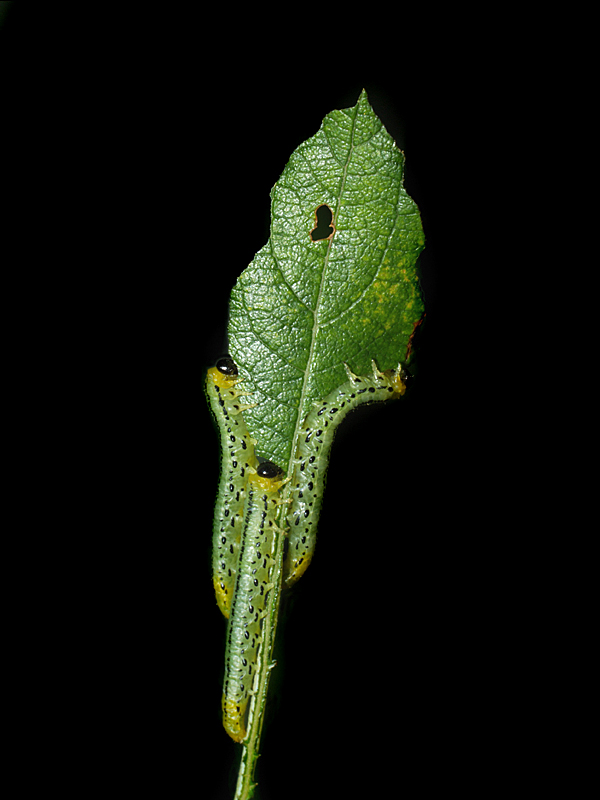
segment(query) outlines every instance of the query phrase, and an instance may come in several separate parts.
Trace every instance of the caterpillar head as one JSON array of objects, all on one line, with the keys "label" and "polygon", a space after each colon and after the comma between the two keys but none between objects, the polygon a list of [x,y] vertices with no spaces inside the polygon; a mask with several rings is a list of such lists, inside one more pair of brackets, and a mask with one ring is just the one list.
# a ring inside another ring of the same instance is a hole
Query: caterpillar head
[{"label": "caterpillar head", "polygon": [[217,361],[216,368],[224,375],[235,377],[238,375],[238,370],[236,365],[234,361],[229,357],[223,357]]},{"label": "caterpillar head", "polygon": [[269,461],[264,461],[257,466],[255,471],[250,474],[249,481],[259,488],[269,492],[275,492],[287,481],[283,479],[284,471],[277,465]]},{"label": "caterpillar head", "polygon": [[208,376],[215,384],[221,388],[231,388],[234,384],[238,382],[238,370],[234,361],[229,357],[223,357],[217,361],[216,365],[208,370]]}]

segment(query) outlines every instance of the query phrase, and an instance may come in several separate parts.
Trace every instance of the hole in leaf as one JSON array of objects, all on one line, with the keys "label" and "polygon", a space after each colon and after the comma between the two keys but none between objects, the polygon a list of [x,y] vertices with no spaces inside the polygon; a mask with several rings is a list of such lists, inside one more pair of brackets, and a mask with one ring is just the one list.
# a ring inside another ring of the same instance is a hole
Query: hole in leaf
[{"label": "hole in leaf", "polygon": [[310,235],[313,242],[321,240],[330,239],[333,235],[335,231],[332,221],[333,215],[331,209],[326,204],[318,206],[315,212],[315,227],[311,230]]}]

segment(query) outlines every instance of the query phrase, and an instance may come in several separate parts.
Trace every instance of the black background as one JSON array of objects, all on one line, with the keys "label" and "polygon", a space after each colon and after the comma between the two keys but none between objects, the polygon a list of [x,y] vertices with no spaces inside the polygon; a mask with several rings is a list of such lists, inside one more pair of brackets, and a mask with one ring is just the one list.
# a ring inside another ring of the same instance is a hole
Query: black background
[{"label": "black background", "polygon": [[334,445],[315,560],[297,588],[286,597],[259,771],[262,800],[304,798],[317,789],[342,798],[384,792],[391,778],[422,790],[470,780],[472,760],[489,757],[479,735],[504,689],[494,687],[500,654],[499,602],[489,589],[509,541],[489,532],[488,485],[482,455],[491,445],[485,410],[491,390],[471,377],[482,360],[474,298],[482,265],[477,238],[495,222],[479,184],[489,158],[486,131],[506,117],[503,77],[490,72],[482,90],[481,52],[436,43],[406,21],[389,37],[390,20],[354,24],[352,36],[342,38],[332,18],[306,23],[246,19],[224,7],[211,17],[189,6],[141,6],[136,10],[97,4],[13,4],[0,31],[6,133],[5,166],[12,175],[14,226],[20,249],[15,264],[16,339],[27,354],[26,382],[36,386],[28,429],[44,481],[40,506],[60,534],[34,543],[30,570],[43,578],[43,602],[35,604],[37,744],[64,754],[48,760],[49,782],[69,781],[76,762],[85,786],[156,790],[167,796],[232,798],[239,750],[220,727],[220,700],[225,627],[214,600],[210,576],[210,534],[218,457],[217,437],[203,396],[202,373],[225,350],[228,296],[237,277],[269,237],[269,193],[295,147],[317,131],[325,113],[355,104],[361,88],[406,157],[405,187],[421,210],[427,245],[419,263],[427,316],[418,344],[418,373],[409,396],[397,405],[360,409],[344,424]]}]

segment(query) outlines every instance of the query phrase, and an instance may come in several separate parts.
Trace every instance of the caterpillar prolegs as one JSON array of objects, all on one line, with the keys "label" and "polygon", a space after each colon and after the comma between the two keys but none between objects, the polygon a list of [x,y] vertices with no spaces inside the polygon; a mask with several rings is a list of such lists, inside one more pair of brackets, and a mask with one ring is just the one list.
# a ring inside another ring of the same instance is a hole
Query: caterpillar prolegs
[{"label": "caterpillar prolegs", "polygon": [[310,411],[303,423],[295,458],[292,479],[292,501],[288,518],[290,529],[288,539],[289,545],[284,568],[284,577],[288,587],[296,582],[310,564],[315,548],[317,523],[322,502],[325,474],[336,429],[350,411],[361,404],[397,398],[405,394],[407,374],[399,364],[397,370],[380,371],[372,360],[372,375],[358,377],[344,364],[349,380],[333,391]]},{"label": "caterpillar prolegs", "polygon": [[236,742],[241,742],[246,734],[245,717],[254,679],[268,592],[272,587],[271,581],[276,534],[279,529],[275,522],[278,506],[283,502],[278,495],[281,486],[287,482],[281,469],[271,462],[266,461],[253,470],[249,477],[245,519],[240,547],[239,566],[227,632],[222,707],[224,728]]},{"label": "caterpillar prolegs", "polygon": [[237,367],[231,358],[222,358],[207,372],[206,393],[220,432],[222,458],[220,479],[215,506],[213,530],[213,554],[212,558],[213,582],[218,605],[225,617],[229,617],[232,597],[236,579],[240,540],[244,519],[244,505],[249,472],[255,468],[257,462],[254,450],[255,442],[250,436],[241,412],[251,406],[240,403],[239,398],[245,394],[234,387],[239,381]]}]

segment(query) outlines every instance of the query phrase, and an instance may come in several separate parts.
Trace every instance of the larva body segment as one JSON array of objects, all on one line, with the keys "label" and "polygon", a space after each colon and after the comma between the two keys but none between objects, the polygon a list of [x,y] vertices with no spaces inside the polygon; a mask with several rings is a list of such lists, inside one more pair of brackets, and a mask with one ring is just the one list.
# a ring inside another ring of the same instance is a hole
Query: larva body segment
[{"label": "larva body segment", "polygon": [[248,475],[257,463],[254,450],[254,441],[250,436],[241,412],[250,406],[239,403],[239,399],[244,393],[234,388],[239,381],[237,367],[231,358],[222,358],[207,372],[206,393],[220,433],[222,459],[221,471],[214,512],[212,561],[213,583],[218,606],[225,617],[229,617],[232,597],[236,579],[239,548],[244,518],[244,507],[247,490]]},{"label": "larva body segment", "polygon": [[234,741],[241,742],[246,734],[245,718],[255,673],[268,592],[272,588],[271,583],[274,550],[278,528],[275,519],[278,507],[281,503],[278,492],[284,483],[282,470],[271,462],[264,462],[250,475],[245,519],[241,543],[237,577],[227,632],[222,707],[224,728]]},{"label": "larva body segment", "polygon": [[313,557],[316,541],[316,530],[322,502],[325,475],[336,430],[348,413],[361,404],[383,401],[400,397],[406,392],[405,373],[400,366],[395,370],[380,372],[372,361],[373,375],[357,377],[345,365],[349,380],[333,391],[308,414],[302,426],[292,474],[292,502],[288,516],[290,528],[288,536],[289,545],[284,566],[285,583],[290,586],[302,576]]}]

